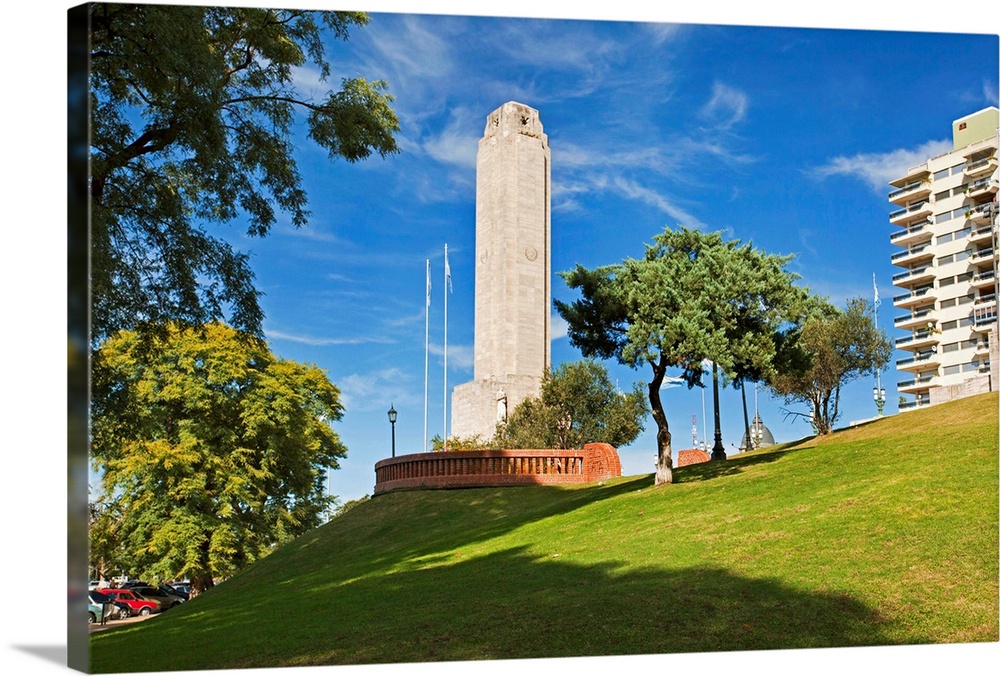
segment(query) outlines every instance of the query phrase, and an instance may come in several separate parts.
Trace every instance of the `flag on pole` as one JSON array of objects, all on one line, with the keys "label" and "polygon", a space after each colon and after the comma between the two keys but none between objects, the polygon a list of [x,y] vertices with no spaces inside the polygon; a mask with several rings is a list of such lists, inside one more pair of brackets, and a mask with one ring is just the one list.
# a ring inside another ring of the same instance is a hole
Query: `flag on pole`
[{"label": "flag on pole", "polygon": [[875,275],[873,272],[874,301],[875,308],[880,306],[880,299],[877,285]]},{"label": "flag on pole", "polygon": [[445,251],[445,256],[444,261],[446,284],[447,282],[447,288],[449,292],[453,292],[452,284],[450,267],[448,259],[447,248],[446,244]]},{"label": "flag on pole", "polygon": [[431,302],[431,292],[432,288],[430,266],[428,258],[426,264],[426,306],[430,308]]}]

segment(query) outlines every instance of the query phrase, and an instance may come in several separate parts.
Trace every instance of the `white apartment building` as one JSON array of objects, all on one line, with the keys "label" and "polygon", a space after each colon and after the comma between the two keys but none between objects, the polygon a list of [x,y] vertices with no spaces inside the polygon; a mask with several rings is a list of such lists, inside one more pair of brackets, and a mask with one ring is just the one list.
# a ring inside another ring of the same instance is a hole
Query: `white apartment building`
[{"label": "white apartment building", "polygon": [[890,202],[899,208],[888,216],[894,230],[889,240],[901,250],[892,256],[892,263],[902,270],[893,276],[893,284],[904,292],[894,297],[895,328],[906,333],[896,340],[896,349],[907,355],[897,360],[899,394],[913,397],[900,404],[900,411],[997,389],[998,352],[997,325],[997,276],[998,112],[994,106],[953,121],[953,150],[910,168],[905,175],[891,182]]}]

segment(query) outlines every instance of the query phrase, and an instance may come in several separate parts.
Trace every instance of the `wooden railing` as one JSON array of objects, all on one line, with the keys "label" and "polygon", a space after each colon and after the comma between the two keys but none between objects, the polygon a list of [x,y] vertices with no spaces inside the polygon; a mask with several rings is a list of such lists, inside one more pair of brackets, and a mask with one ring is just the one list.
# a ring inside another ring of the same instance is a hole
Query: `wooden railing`
[{"label": "wooden railing", "polygon": [[562,450],[492,450],[436,452],[405,455],[379,461],[375,466],[376,481],[374,495],[402,489],[440,489],[466,487],[486,487],[588,483],[621,476],[621,464],[616,450],[608,444],[592,443],[582,449]]}]

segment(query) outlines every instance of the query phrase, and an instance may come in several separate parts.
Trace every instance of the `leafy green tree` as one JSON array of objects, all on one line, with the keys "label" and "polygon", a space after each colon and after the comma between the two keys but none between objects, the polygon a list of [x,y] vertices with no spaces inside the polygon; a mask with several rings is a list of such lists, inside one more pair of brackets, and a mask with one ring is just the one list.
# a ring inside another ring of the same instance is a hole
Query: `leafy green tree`
[{"label": "leafy green tree", "polygon": [[[485,450],[495,448],[491,440],[480,435],[472,435],[465,437],[459,437],[453,436],[448,439],[448,451]],[[432,451],[444,451],[444,441],[441,435],[435,435],[430,439]]]},{"label": "leafy green tree", "polygon": [[95,353],[92,443],[93,466],[104,476],[100,501],[114,506],[118,519],[116,534],[124,548],[131,572],[161,580],[189,576],[197,593],[213,585],[213,578],[226,577],[269,552],[275,546],[316,526],[334,499],[323,494],[328,469],[336,469],[347,451],[330,425],[342,416],[339,391],[319,368],[276,358],[261,340],[216,322],[196,329],[170,325],[153,341],[133,331],[120,332],[105,342]]},{"label": "leafy green tree", "polygon": [[93,579],[104,580],[110,579],[112,575],[127,570],[127,557],[123,555],[119,527],[121,516],[114,504],[109,505],[101,502],[89,501],[88,506],[88,534],[89,538],[88,557],[89,568]]},{"label": "leafy green tree", "polygon": [[700,384],[704,359],[711,359],[722,371],[731,373],[738,367],[766,370],[774,359],[775,335],[802,291],[794,286],[795,275],[783,269],[791,257],[767,254],[747,244],[724,240],[722,235],[685,228],[667,229],[646,246],[645,257],[589,270],[581,266],[560,274],[570,288],[579,290],[581,297],[572,303],[556,301],[557,310],[567,322],[570,341],[588,357],[613,358],[634,369],[647,364],[653,372],[647,388],[652,416],[657,425],[657,484],[672,482],[671,435],[659,392],[668,369],[679,369],[689,387]]},{"label": "leafy green tree", "polygon": [[505,424],[498,427],[494,445],[505,448],[556,448],[560,449],[581,448],[588,442],[605,442],[617,447],[631,443],[643,431],[643,419],[648,412],[641,383],[636,383],[631,393],[620,392],[611,381],[606,368],[592,359],[578,362],[563,363],[554,370],[548,371],[543,376],[540,396],[528,398],[516,406]]},{"label": "leafy green tree", "polygon": [[349,27],[366,25],[369,16],[356,12],[320,12],[280,9],[93,3],[89,5],[90,75],[90,157],[92,331],[96,343],[119,330],[183,321],[193,326],[224,318],[243,331],[259,334],[262,316],[247,256],[205,231],[201,224],[244,220],[250,236],[265,236],[276,220],[276,211],[287,213],[295,227],[307,222],[306,196],[293,154],[292,133],[304,119],[309,138],[334,157],[356,162],[377,153],[383,157],[399,151],[393,134],[400,129],[385,82],[343,78],[340,89],[314,97],[295,86],[296,68],[311,63],[324,81],[330,73],[323,46],[323,26],[339,39],[348,39]]},{"label": "leafy green tree", "polygon": [[840,414],[840,388],[846,383],[884,368],[890,359],[894,346],[884,330],[876,328],[872,308],[864,298],[853,298],[848,301],[845,309],[841,310],[822,300],[817,300],[812,309],[786,336],[779,350],[779,366],[768,381],[768,385],[775,393],[789,401],[801,401],[809,404],[812,422],[819,434],[829,434]]}]

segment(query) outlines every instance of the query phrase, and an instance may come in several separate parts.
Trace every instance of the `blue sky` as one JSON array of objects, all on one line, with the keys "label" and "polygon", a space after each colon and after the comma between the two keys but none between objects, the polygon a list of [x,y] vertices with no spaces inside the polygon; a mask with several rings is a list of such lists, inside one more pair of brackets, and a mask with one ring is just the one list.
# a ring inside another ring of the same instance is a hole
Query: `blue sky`
[{"label": "blue sky", "polygon": [[[472,338],[471,261],[475,146],[490,111],[511,98],[539,109],[553,149],[555,270],[634,257],[662,226],[682,222],[726,229],[771,251],[793,253],[807,283],[837,300],[868,292],[873,271],[886,298],[891,269],[886,181],[901,167],[921,161],[948,142],[951,119],[997,102],[997,14],[993,0],[972,0],[932,12],[925,4],[841,0],[835,3],[740,2],[676,3],[652,9],[648,0],[620,0],[610,3],[507,0],[501,4],[436,0],[367,0],[368,10],[682,22],[685,27],[506,22],[490,48],[480,21],[466,19],[381,16],[334,54],[335,76],[357,74],[388,79],[403,122],[403,155],[352,166],[330,164],[303,145],[300,156],[315,220],[304,232],[278,227],[270,238],[249,243],[268,315],[265,327],[276,351],[289,359],[316,362],[343,388],[349,410],[337,428],[351,449],[333,480],[333,492],[348,500],[371,491],[374,462],[389,451],[388,403],[400,410],[400,449],[420,444],[422,434],[423,344],[422,325],[423,261],[430,256],[435,267],[434,338],[439,348],[443,244],[449,243],[456,288],[449,305],[449,384],[465,381]],[[5,579],[62,580],[66,572],[65,504],[61,498],[65,457],[65,208],[63,175],[65,114],[65,15],[73,1],[12,4],[2,28],[7,104],[1,108],[7,153],[2,278],[6,444],[6,487],[1,493],[6,538],[17,554],[3,558]],[[615,658],[613,666],[692,669],[711,674],[758,668],[778,673],[842,673],[846,667],[903,666],[911,674],[939,674],[961,664],[996,663],[997,644],[927,647]],[[26,673],[63,673],[66,635],[60,622],[7,622],[4,662]],[[675,440],[688,437],[691,413],[700,415],[700,394],[672,388],[665,395]],[[621,452],[628,473],[651,472],[653,445],[648,435]],[[806,433],[801,425],[782,426],[777,403],[760,398],[764,419],[781,440]],[[724,440],[734,444],[740,435],[738,404],[723,391]],[[845,420],[873,414],[868,382],[849,389],[857,403],[845,413]],[[833,27],[865,32],[721,29],[719,25]],[[466,673],[466,664],[409,665],[414,673]],[[553,344],[555,361],[579,358],[563,338]],[[59,584],[43,586],[53,608],[64,600]],[[519,663],[520,670],[551,671],[550,660]],[[338,671],[396,672],[394,667],[337,667]],[[440,357],[432,362],[432,394],[441,384]],[[928,31],[989,34],[992,38],[919,34]],[[440,397],[434,397],[430,421],[440,429]],[[510,664],[477,664],[477,670],[498,674]],[[331,9],[330,0],[311,0],[297,5]],[[620,371],[624,383],[645,377],[641,372]],[[892,309],[882,306],[883,322],[891,321]]]},{"label": "blue sky", "polygon": [[[430,322],[429,436],[443,432],[443,247],[448,244],[454,289],[448,300],[448,389],[472,378],[474,266],[475,155],[487,114],[509,99],[538,108],[551,147],[553,296],[566,301],[575,297],[555,273],[580,264],[591,267],[638,256],[657,231],[680,225],[716,230],[774,253],[795,254],[790,266],[807,286],[841,306],[851,296],[873,297],[873,273],[884,299],[892,298],[887,183],[911,166],[950,148],[951,120],[997,103],[997,37],[963,34],[509,18],[374,13],[371,24],[329,50],[334,75],[387,79],[401,123],[399,155],[353,165],[329,160],[304,139],[297,153],[313,213],[309,226],[298,230],[283,222],[265,240],[232,239],[251,254],[266,314],[264,330],[276,354],[319,365],[342,390],[346,416],[336,427],[350,452],[331,481],[332,492],[347,501],[372,491],[374,462],[390,454],[389,405],[398,409],[397,453],[418,452],[423,443],[424,261],[431,260],[433,288]],[[692,447],[692,415],[703,440],[702,390],[678,386],[663,392],[675,450]],[[780,442],[810,434],[808,424],[783,410],[806,411],[804,404],[787,404],[762,390],[757,397],[763,419]],[[651,473],[656,450],[652,419],[642,437],[620,450],[625,474]],[[842,424],[875,416],[870,377],[844,388]],[[725,388],[721,394],[723,444],[732,453],[744,430],[739,393]],[[581,358],[554,320],[553,365]],[[651,374],[610,364],[613,377],[626,386]],[[897,412],[896,372],[886,372],[887,413]],[[890,328],[895,313],[889,301],[880,308],[880,325]],[[298,74],[303,90],[318,88],[313,71]],[[707,391],[705,413],[712,418],[711,390]]]}]

